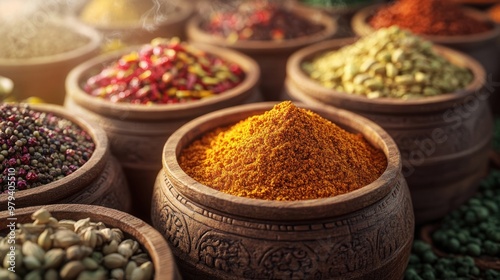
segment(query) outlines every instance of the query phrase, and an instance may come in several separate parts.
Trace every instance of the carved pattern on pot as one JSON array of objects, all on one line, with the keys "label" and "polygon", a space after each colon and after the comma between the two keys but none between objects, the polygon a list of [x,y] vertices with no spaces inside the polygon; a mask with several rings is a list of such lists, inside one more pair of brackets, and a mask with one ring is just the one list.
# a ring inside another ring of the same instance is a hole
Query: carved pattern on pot
[{"label": "carved pattern on pot", "polygon": [[290,246],[272,248],[265,252],[259,263],[259,275],[266,279],[310,279],[312,278],[321,277],[318,270],[318,256],[310,249],[303,245],[301,246],[294,245]]},{"label": "carved pattern on pot", "polygon": [[329,256],[327,262],[329,268],[327,273],[328,277],[340,277],[348,273],[367,270],[375,264],[375,258],[374,254],[376,249],[376,242],[370,238],[370,234],[356,234],[351,237],[346,235],[346,239],[333,245],[333,246],[330,250]]},{"label": "carved pattern on pot", "polygon": [[208,232],[203,234],[196,247],[198,252],[198,261],[211,269],[221,270],[229,274],[242,276],[248,273],[251,261],[249,252],[244,246],[241,240],[234,239],[227,235],[215,232]]}]

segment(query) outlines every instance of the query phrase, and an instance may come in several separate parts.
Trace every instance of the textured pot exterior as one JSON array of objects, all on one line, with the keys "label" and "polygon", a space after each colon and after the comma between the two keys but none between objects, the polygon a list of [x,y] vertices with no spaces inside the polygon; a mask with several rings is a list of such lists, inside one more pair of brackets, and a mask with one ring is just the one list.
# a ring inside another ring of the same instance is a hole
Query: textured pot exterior
[{"label": "textured pot exterior", "polygon": [[412,196],[416,223],[421,224],[440,218],[463,203],[475,193],[481,178],[486,173],[488,166],[488,152],[490,148],[493,127],[492,116],[487,100],[488,96],[488,88],[483,87],[485,76],[484,70],[476,61],[448,49],[438,48],[438,51],[461,64],[471,68],[475,76],[473,83],[464,91],[411,101],[392,99],[370,99],[337,92],[324,88],[310,79],[299,69],[300,61],[326,49],[333,49],[332,44],[325,43],[316,47],[302,50],[289,60],[286,87],[288,98],[314,106],[325,105],[350,110],[371,120],[378,124],[388,132],[397,144],[403,161],[403,173],[408,183]]},{"label": "textured pot exterior", "polygon": [[[52,216],[59,220],[66,219],[71,219],[76,220],[88,218],[95,222],[101,222],[109,227],[121,229],[123,233],[130,236],[144,247],[152,260],[155,272],[154,280],[178,280],[182,279],[179,273],[171,251],[163,238],[154,228],[142,221],[126,213],[105,207],[101,207],[79,204],[59,204],[55,205],[45,205],[16,209],[13,216],[7,211],[0,212],[0,218],[4,220],[16,217],[16,223],[30,223],[34,221],[30,218],[34,212],[42,207],[51,212]],[[0,231],[7,229],[7,224],[0,226]]]},{"label": "textured pot exterior", "polygon": [[[176,132],[164,146],[164,169],[158,174],[152,201],[152,220],[154,227],[160,231],[169,243],[177,260],[181,272],[186,279],[402,279],[413,241],[414,221],[411,199],[406,182],[401,173],[400,159],[396,147],[392,146],[385,150],[391,159],[388,168],[381,178],[358,192],[332,198],[287,203],[237,197],[215,191],[192,180],[185,180],[187,175],[173,163],[177,161],[169,152],[172,144],[177,145],[177,153],[194,138],[215,126],[224,125],[241,110],[245,116],[249,106],[231,107],[233,116],[221,114],[205,124],[200,121],[199,126],[189,125],[207,116],[194,120]],[[384,141],[374,136],[371,140],[381,146]],[[347,125],[348,129],[360,130]],[[349,113],[350,119],[356,117]]]},{"label": "textured pot exterior", "polygon": [[[108,140],[104,131],[100,128],[78,117],[73,116],[66,110],[59,106],[44,104],[38,105],[29,105],[34,109],[40,111],[50,112],[69,120],[78,125],[90,134],[96,146],[93,154],[89,160],[81,167],[73,173],[61,179],[45,185],[30,189],[16,192],[15,197],[16,208],[39,205],[71,203],[72,204],[85,204],[98,205],[125,211],[127,212],[131,210],[131,198],[125,176],[118,161],[111,155],[108,144]],[[7,205],[7,197],[0,197],[0,205]]]},{"label": "textured pot exterior", "polygon": [[255,102],[260,100],[260,94],[257,88],[257,84],[260,74],[257,64],[249,58],[238,53],[210,47],[205,48],[229,60],[239,63],[248,75],[243,84],[220,96],[183,104],[147,106],[141,105],[132,105],[127,103],[117,104],[92,97],[83,92],[80,86],[91,74],[97,72],[112,60],[129,51],[127,50],[99,57],[73,70],[68,77],[67,84],[67,94],[65,102],[65,107],[80,116],[94,122],[104,129],[109,139],[111,152],[122,165],[133,199],[133,210],[136,215],[145,220],[149,220],[150,215],[151,199],[155,179],[161,167],[161,159],[162,149],[169,136],[177,129],[190,120],[205,113],[215,110],[240,104]]}]

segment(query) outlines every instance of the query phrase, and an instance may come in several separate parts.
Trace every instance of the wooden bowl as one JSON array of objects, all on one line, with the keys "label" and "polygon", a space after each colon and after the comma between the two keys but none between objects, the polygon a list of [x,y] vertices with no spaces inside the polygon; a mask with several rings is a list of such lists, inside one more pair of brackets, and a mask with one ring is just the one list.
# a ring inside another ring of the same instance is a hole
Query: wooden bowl
[{"label": "wooden bowl", "polygon": [[262,41],[252,40],[238,41],[233,43],[228,42],[226,38],[215,36],[202,30],[200,27],[202,19],[199,15],[190,19],[187,24],[187,36],[190,41],[209,44],[234,50],[241,52],[251,57],[257,61],[262,72],[262,79],[260,83],[260,88],[263,94],[264,100],[278,100],[282,90],[286,71],[285,67],[287,59],[294,51],[311,44],[325,40],[334,36],[337,30],[336,20],[319,10],[305,7],[300,5],[293,5],[292,12],[301,17],[306,18],[324,26],[323,30],[317,33],[299,38],[280,41]]},{"label": "wooden bowl", "polygon": [[[29,104],[30,108],[43,112],[52,113],[62,118],[69,120],[80,127],[90,135],[95,144],[95,149],[89,160],[82,166],[70,175],[56,181],[37,187],[25,190],[15,192],[15,204],[16,208],[61,203],[67,203],[99,205],[117,209],[124,211],[130,211],[131,199],[126,180],[120,165],[116,159],[110,153],[108,144],[108,140],[104,131],[94,124],[74,115],[69,111],[58,105],[42,104]],[[0,197],[0,205],[7,205],[8,198],[5,194]]]},{"label": "wooden bowl", "polygon": [[484,88],[485,72],[482,66],[472,58],[447,48],[435,46],[436,51],[458,65],[467,67],[473,72],[474,80],[463,91],[418,99],[406,100],[390,98],[369,99],[363,96],[349,94],[326,88],[310,78],[302,71],[300,66],[303,62],[325,51],[334,50],[351,43],[356,40],[333,40],[302,49],[290,57],[287,68],[286,90],[290,98],[312,105],[325,105],[350,110],[372,120],[386,130],[394,139],[401,153],[403,161],[403,173],[411,190],[417,225],[424,223],[441,217],[471,197],[477,189],[482,176],[488,167],[488,156],[492,135],[493,126],[491,113],[487,101],[490,89]]},{"label": "wooden bowl", "polygon": [[413,242],[414,220],[411,201],[406,183],[402,175],[400,156],[394,142],[381,128],[365,118],[346,111],[325,106],[316,107],[298,105],[312,110],[351,132],[360,132],[373,145],[381,149],[387,157],[388,165],[384,173],[375,181],[364,187],[349,193],[329,198],[297,201],[272,201],[233,196],[213,189],[196,181],[182,170],[177,160],[183,148],[205,133],[217,127],[229,125],[253,115],[260,114],[273,108],[274,102],[236,106],[208,114],[191,121],[176,131],[166,142],[163,152],[163,169],[158,175],[153,196],[152,211],[153,224],[168,241],[177,259],[180,270],[186,278],[199,279],[402,279],[408,260]]},{"label": "wooden bowl", "polygon": [[[497,39],[500,35],[500,26],[495,24],[486,13],[472,8],[464,8],[463,9],[465,15],[490,24],[492,28],[485,32],[475,34],[454,36],[442,36],[418,34],[419,36],[436,44],[442,45],[465,53],[477,60],[482,64],[488,74],[494,77],[500,73],[500,68],[498,64],[499,55],[497,51],[496,44]],[[364,36],[374,32],[376,30],[368,24],[368,20],[381,8],[384,7],[384,3],[364,8],[356,13],[352,20],[352,27],[355,33],[359,36]]]},{"label": "wooden bowl", "polygon": [[[148,253],[153,263],[154,269],[155,280],[177,280],[181,279],[179,274],[171,251],[163,237],[152,227],[143,221],[129,214],[117,210],[99,206],[94,206],[78,204],[57,204],[53,205],[47,205],[22,208],[16,208],[15,212],[13,217],[8,211],[0,211],[0,218],[6,221],[10,218],[17,218],[16,223],[32,223],[31,214],[42,207],[46,209],[58,220],[67,219],[77,220],[88,218],[95,222],[102,222],[109,227],[121,229],[125,235],[136,240]],[[7,223],[0,228],[0,231],[7,230]]]},{"label": "wooden bowl", "polygon": [[0,58],[0,75],[4,76],[10,79],[14,82],[13,95],[17,100],[22,100],[32,96],[36,96],[42,98],[45,102],[62,105],[65,94],[65,82],[66,76],[72,68],[98,54],[101,41],[101,35],[95,30],[68,18],[57,22],[61,22],[66,26],[90,39],[87,44],[79,48],[63,53],[48,56],[23,59],[10,59]]},{"label": "wooden bowl", "polygon": [[149,105],[139,105],[127,103],[115,103],[91,96],[83,91],[82,86],[88,78],[102,70],[104,65],[108,64],[139,46],[113,53],[102,55],[80,65],[70,72],[67,79],[67,94],[65,102],[65,106],[76,114],[96,122],[105,130],[110,141],[111,151],[122,164],[134,199],[133,204],[134,213],[144,220],[149,220],[150,214],[151,197],[155,179],[161,167],[161,155],[163,146],[171,133],[188,121],[196,117],[215,110],[236,105],[261,100],[257,87],[260,74],[257,64],[250,58],[237,52],[199,44],[197,47],[201,49],[230,61],[238,63],[246,73],[246,77],[240,85],[217,96],[186,103],[161,105],[157,104]]}]

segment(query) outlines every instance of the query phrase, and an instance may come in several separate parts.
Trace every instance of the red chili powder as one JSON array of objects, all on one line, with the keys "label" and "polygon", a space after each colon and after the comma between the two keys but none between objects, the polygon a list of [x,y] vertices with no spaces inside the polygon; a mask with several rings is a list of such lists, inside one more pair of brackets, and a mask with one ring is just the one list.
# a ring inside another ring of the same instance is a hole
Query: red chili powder
[{"label": "red chili powder", "polygon": [[369,24],[376,29],[397,25],[402,28],[407,29],[417,34],[450,36],[474,34],[484,32],[492,28],[490,24],[470,17],[466,15],[460,6],[448,0],[401,0],[391,5],[385,7],[381,9],[369,20]]}]

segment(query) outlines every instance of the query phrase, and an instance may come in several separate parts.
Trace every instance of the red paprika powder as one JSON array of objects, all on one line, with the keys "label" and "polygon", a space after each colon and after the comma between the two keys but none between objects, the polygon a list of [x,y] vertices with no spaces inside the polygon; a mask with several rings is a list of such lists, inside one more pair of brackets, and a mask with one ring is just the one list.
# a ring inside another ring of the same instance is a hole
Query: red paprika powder
[{"label": "red paprika powder", "polygon": [[489,24],[466,15],[460,6],[448,0],[399,0],[393,4],[380,9],[369,21],[370,25],[377,29],[393,25],[397,25],[402,28],[407,29],[418,34],[431,35],[452,36],[474,34],[487,31],[493,27]]}]

